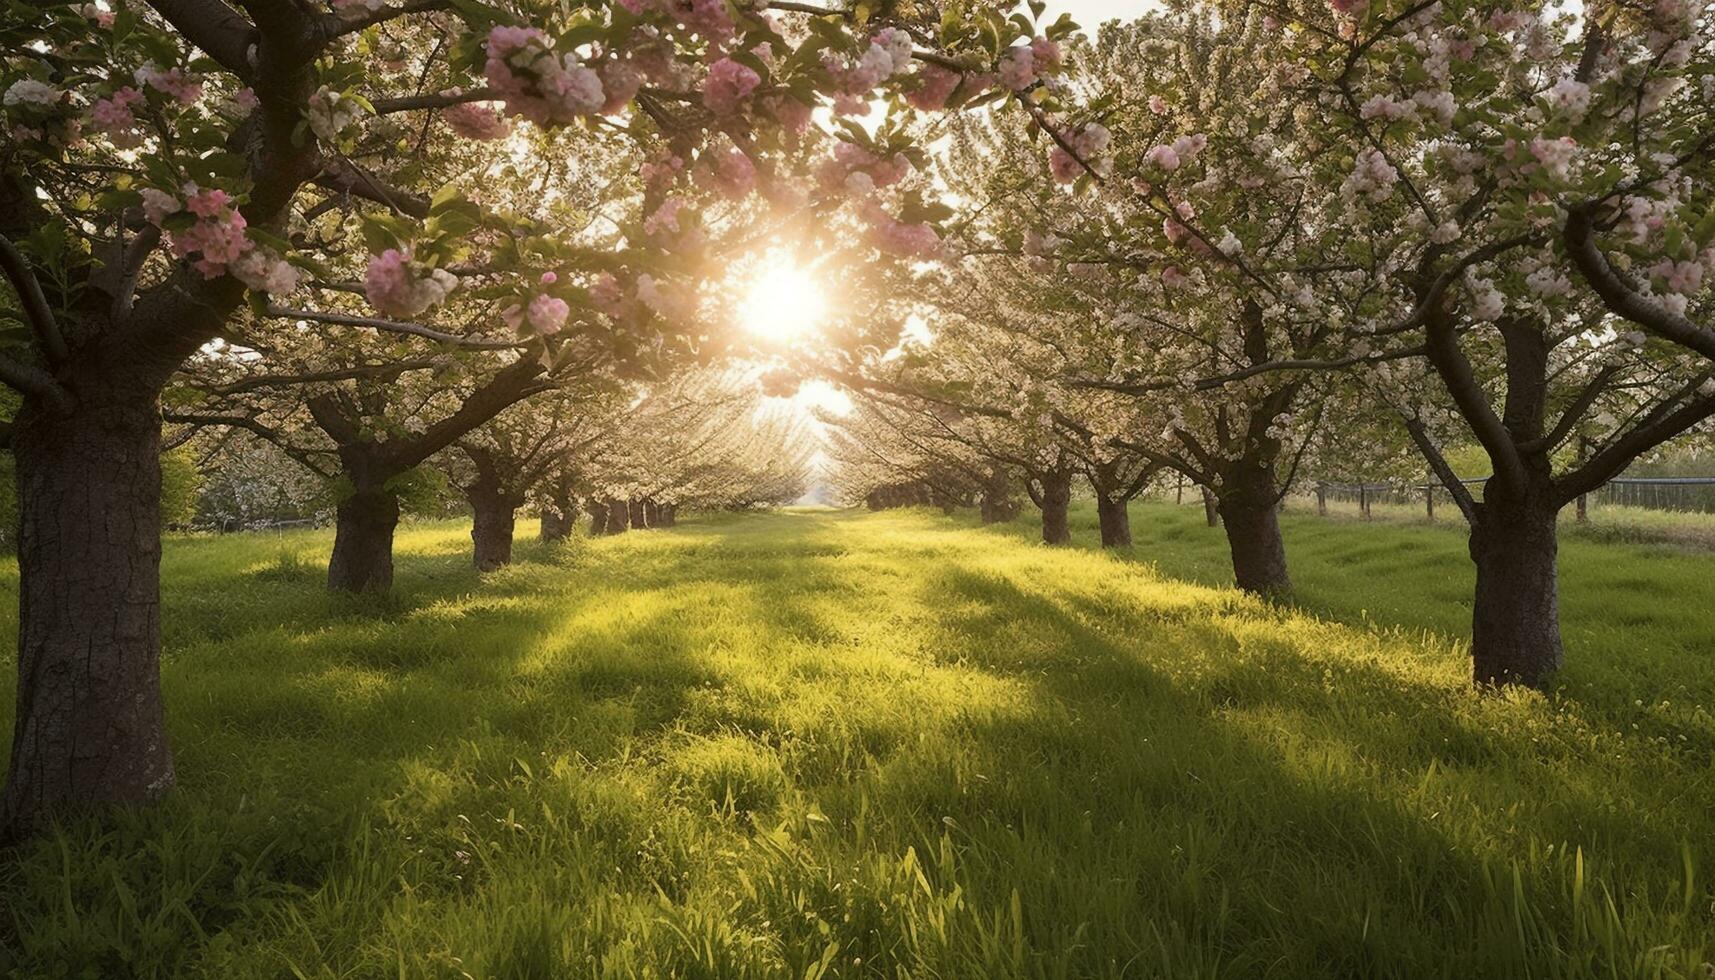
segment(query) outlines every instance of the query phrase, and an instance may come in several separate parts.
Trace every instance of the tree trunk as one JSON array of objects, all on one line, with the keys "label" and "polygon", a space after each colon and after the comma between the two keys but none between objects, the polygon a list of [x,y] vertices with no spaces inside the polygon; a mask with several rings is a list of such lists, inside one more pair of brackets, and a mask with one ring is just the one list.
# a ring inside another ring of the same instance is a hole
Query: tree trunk
[{"label": "tree trunk", "polygon": [[650,528],[656,528],[661,526],[660,521],[659,507],[653,498],[645,498],[642,502],[643,515],[646,526]]},{"label": "tree trunk", "polygon": [[337,510],[336,537],[328,571],[329,590],[356,593],[384,593],[391,589],[393,574],[392,550],[394,534],[400,514],[397,498],[393,492],[380,487],[369,487],[357,491],[339,503]]},{"label": "tree trunk", "polygon": [[1102,544],[1104,548],[1131,547],[1132,541],[1129,520],[1128,501],[1122,498],[1109,499],[1106,495],[1098,494],[1097,499],[1099,524]]},{"label": "tree trunk", "polygon": [[658,513],[661,523],[660,527],[669,528],[676,526],[676,520],[677,504],[661,504],[658,509]]},{"label": "tree trunk", "polygon": [[1282,594],[1290,590],[1284,544],[1279,527],[1277,512],[1271,500],[1257,500],[1252,496],[1236,494],[1222,498],[1219,504],[1221,518],[1225,526],[1236,583],[1241,590],[1265,596]]},{"label": "tree trunk", "polygon": [[1215,494],[1207,487],[1201,487],[1207,526],[1213,528],[1219,525],[1219,513]]},{"label": "tree trunk", "polygon": [[1479,684],[1519,684],[1538,688],[1562,665],[1563,653],[1558,622],[1556,510],[1549,504],[1520,503],[1501,497],[1497,487],[1478,507],[1468,548],[1477,569],[1472,642],[1474,680]]},{"label": "tree trunk", "polygon": [[13,745],[0,822],[0,838],[23,836],[52,811],[152,801],[174,783],[174,766],[165,731],[159,679],[160,423],[153,391],[128,391],[116,383],[87,386],[82,404],[69,416],[56,415],[28,401],[17,418],[13,440],[19,483],[20,537],[17,551],[20,571],[18,677]]},{"label": "tree trunk", "polygon": [[983,525],[1012,521],[1018,515],[1019,503],[1013,492],[1013,487],[1006,470],[995,468],[984,483],[980,500],[980,514]]},{"label": "tree trunk", "polygon": [[606,534],[617,534],[625,532],[629,525],[629,512],[626,502],[613,498],[606,498],[605,503],[605,522],[603,530]]},{"label": "tree trunk", "polygon": [[1072,471],[1068,469],[1049,472],[1043,476],[1041,509],[1042,517],[1042,540],[1050,545],[1070,544],[1069,513],[1072,479]]},{"label": "tree trunk", "polygon": [[476,569],[485,572],[495,570],[511,563],[517,501],[502,494],[477,492],[469,496],[473,511],[473,558]]},{"label": "tree trunk", "polygon": [[544,543],[555,543],[566,539],[570,535],[574,520],[568,508],[552,504],[541,507],[540,515],[539,540]]}]

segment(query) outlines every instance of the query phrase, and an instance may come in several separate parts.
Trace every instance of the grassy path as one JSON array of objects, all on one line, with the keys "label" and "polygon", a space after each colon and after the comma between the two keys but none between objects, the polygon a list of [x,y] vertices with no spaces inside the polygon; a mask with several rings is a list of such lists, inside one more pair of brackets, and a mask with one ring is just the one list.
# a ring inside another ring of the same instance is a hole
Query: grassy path
[{"label": "grassy path", "polygon": [[[165,685],[183,784],[166,806],[39,843],[0,868],[0,971],[22,976],[491,977],[1702,976],[1715,952],[1715,723],[1705,637],[1715,614],[1668,594],[1715,564],[1635,567],[1643,610],[1654,617],[1628,664],[1575,669],[1561,696],[1473,697],[1458,644],[1457,535],[1437,530],[1288,526],[1296,576],[1317,619],[1157,574],[1218,580],[1218,541],[1185,513],[1143,508],[1131,558],[1032,547],[1023,528],[983,530],[928,514],[787,513],[724,519],[523,553],[521,564],[483,579],[468,571],[464,528],[432,525],[402,535],[399,593],[387,603],[333,600],[320,588],[326,533],[177,541],[168,546]],[[1569,621],[1577,594],[1643,552],[1567,548]],[[1623,696],[1639,674],[1686,690],[1664,705]],[[1576,645],[1621,638],[1580,611],[1567,630]]]}]

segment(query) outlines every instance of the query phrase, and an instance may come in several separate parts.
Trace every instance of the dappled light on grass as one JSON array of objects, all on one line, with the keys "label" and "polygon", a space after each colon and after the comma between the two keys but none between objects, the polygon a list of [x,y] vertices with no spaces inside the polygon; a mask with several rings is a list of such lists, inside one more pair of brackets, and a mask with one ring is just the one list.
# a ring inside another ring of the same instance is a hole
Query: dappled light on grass
[{"label": "dappled light on grass", "polygon": [[[1133,559],[1030,545],[1024,527],[979,529],[923,512],[801,513],[703,519],[679,528],[544,547],[521,540],[518,565],[486,578],[467,570],[465,526],[421,525],[400,533],[399,594],[391,602],[332,599],[294,564],[326,553],[325,534],[281,534],[259,558],[252,539],[174,541],[168,548],[168,704],[185,783],[165,805],[34,845],[0,876],[9,919],[0,969],[52,961],[97,975],[264,976],[470,976],[1518,976],[1694,976],[1710,952],[1710,716],[1633,706],[1576,675],[1569,695],[1473,696],[1453,628],[1462,610],[1438,599],[1405,632],[1374,628],[1340,601],[1340,582],[1407,549],[1393,575],[1432,574],[1463,540],[1441,529],[1408,529],[1366,558],[1378,528],[1288,523],[1307,599],[1334,619],[1317,620],[1227,591],[1161,578],[1142,561],[1156,555],[1192,575],[1215,534],[1164,508],[1140,508]],[[1568,582],[1600,573],[1568,546]],[[1569,614],[1569,638],[1597,639]]]}]

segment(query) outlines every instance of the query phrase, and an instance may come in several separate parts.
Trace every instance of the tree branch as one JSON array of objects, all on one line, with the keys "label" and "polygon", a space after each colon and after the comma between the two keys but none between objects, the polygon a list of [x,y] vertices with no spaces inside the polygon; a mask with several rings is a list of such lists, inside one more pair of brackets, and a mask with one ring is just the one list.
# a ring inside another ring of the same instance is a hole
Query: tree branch
[{"label": "tree branch", "polygon": [[257,46],[260,39],[258,30],[251,22],[221,0],[149,0],[150,5],[189,41],[234,74],[245,80],[253,79],[257,68]]},{"label": "tree branch", "polygon": [[267,310],[267,316],[286,319],[300,319],[315,322],[356,327],[416,336],[473,350],[518,350],[527,347],[522,343],[465,337],[414,324],[367,317],[271,306]]},{"label": "tree branch", "polygon": [[23,364],[5,357],[0,357],[0,382],[25,395],[33,395],[47,401],[60,411],[69,411],[73,404],[71,393],[63,387],[47,372],[31,365]]},{"label": "tree branch", "polygon": [[9,238],[0,233],[0,267],[11,282],[21,301],[26,319],[36,338],[48,363],[55,366],[65,363],[69,358],[69,351],[37,277],[26,259]]}]

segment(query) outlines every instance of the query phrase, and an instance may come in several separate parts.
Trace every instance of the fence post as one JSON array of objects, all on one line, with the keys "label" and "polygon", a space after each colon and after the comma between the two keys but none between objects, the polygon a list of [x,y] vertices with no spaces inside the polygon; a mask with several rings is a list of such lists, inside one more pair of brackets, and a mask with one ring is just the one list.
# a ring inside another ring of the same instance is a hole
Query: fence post
[{"label": "fence post", "polygon": [[[1587,495],[1581,493],[1576,499],[1576,523],[1582,524],[1587,523]],[[1578,459],[1581,466],[1588,457],[1588,440],[1586,436],[1580,434],[1578,442]]]},{"label": "fence post", "polygon": [[1369,520],[1371,515],[1368,494],[1368,485],[1360,482],[1359,486],[1360,506],[1360,511],[1362,519]]},{"label": "fence post", "polygon": [[1427,520],[1434,523],[1435,518],[1433,494],[1434,490],[1433,485],[1426,485],[1425,487]]},{"label": "fence post", "polygon": [[1183,473],[1177,475],[1176,496],[1176,505],[1183,505],[1183,495],[1185,479]]},{"label": "fence post", "polygon": [[1319,481],[1316,487],[1316,503],[1318,516],[1325,517],[1327,513],[1325,491],[1326,493],[1326,483]]}]

